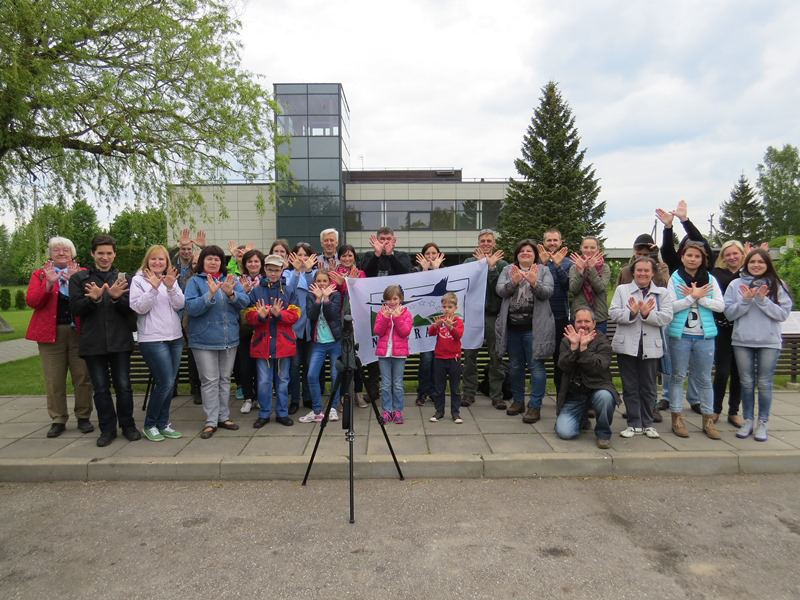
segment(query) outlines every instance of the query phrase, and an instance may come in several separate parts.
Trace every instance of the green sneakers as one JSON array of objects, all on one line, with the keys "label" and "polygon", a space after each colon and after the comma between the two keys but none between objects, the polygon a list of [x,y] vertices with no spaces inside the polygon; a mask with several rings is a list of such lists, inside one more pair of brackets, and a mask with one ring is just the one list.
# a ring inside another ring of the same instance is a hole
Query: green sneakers
[{"label": "green sneakers", "polygon": [[173,429],[169,423],[165,428],[161,429],[160,432],[162,438],[177,439],[182,437],[182,433],[179,432]]},{"label": "green sneakers", "polygon": [[143,427],[142,431],[146,438],[150,441],[157,442],[164,441],[165,437],[160,433],[157,427],[153,426],[154,427]]}]

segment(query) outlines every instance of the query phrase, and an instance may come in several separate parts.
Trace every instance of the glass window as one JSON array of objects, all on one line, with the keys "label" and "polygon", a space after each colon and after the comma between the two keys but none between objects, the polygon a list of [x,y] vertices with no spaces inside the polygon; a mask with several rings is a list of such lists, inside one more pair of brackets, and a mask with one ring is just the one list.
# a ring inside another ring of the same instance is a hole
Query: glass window
[{"label": "glass window", "polygon": [[308,84],[308,93],[319,93],[323,94],[330,93],[338,95],[339,91],[339,84]]},{"label": "glass window", "polygon": [[305,196],[281,196],[278,202],[277,213],[280,216],[307,216],[309,213],[309,199]]},{"label": "glass window", "polygon": [[309,179],[308,168],[308,159],[302,158],[291,158],[290,161],[290,170],[295,179]]},{"label": "glass window", "polygon": [[375,231],[382,226],[381,212],[361,212],[348,210],[345,214],[345,229],[355,231]]},{"label": "glass window", "polygon": [[277,124],[279,132],[293,136],[302,136],[309,135],[308,130],[308,122],[307,117],[289,116],[277,116]]},{"label": "glass window", "polygon": [[340,143],[338,138],[314,137],[309,138],[309,156],[316,158],[339,158],[339,147]]},{"label": "glass window", "polygon": [[280,144],[277,150],[278,154],[284,155],[288,155],[294,158],[304,158],[308,156],[308,137],[302,136],[292,136],[289,143]]},{"label": "glass window", "polygon": [[308,159],[309,167],[309,179],[335,179],[340,177],[340,162],[338,158],[327,158],[315,159]]},{"label": "glass window", "polygon": [[339,196],[339,181],[314,181],[310,183],[309,195],[334,195]]},{"label": "glass window", "polygon": [[388,211],[385,213],[386,225],[397,230],[408,230],[408,211]]},{"label": "glass window", "polygon": [[431,200],[387,200],[387,209],[390,210],[404,209],[408,210],[425,211],[427,212],[431,210]]},{"label": "glass window", "polygon": [[339,115],[339,102],[338,95],[308,95],[308,114],[313,115]]},{"label": "glass window", "polygon": [[484,200],[482,203],[482,215],[481,228],[496,228],[498,223],[498,218],[502,205],[501,201],[488,201]]},{"label": "glass window", "polygon": [[274,87],[275,92],[277,95],[290,94],[305,94],[307,91],[307,84],[276,84]]},{"label": "glass window", "polygon": [[308,112],[307,96],[303,94],[299,94],[295,95],[278,95],[278,101],[282,110],[282,114],[287,115],[306,115]]},{"label": "glass window", "polygon": [[358,211],[375,211],[380,212],[382,209],[382,201],[347,201],[347,210]]},{"label": "glass window", "polygon": [[453,230],[455,225],[454,221],[455,211],[452,207],[452,201],[450,209],[444,208],[434,208],[432,214],[432,229],[437,230]]},{"label": "glass window", "polygon": [[454,200],[432,200],[432,206],[435,211],[437,209],[442,210],[454,210]]},{"label": "glass window", "polygon": [[431,229],[431,212],[409,212],[409,229]]},{"label": "glass window", "polygon": [[465,201],[456,201],[456,229],[461,230],[476,230],[478,221],[477,217],[479,208],[479,201],[475,200],[469,200]]},{"label": "glass window", "polygon": [[339,134],[338,118],[334,116],[310,116],[308,119],[308,134],[312,136],[338,136]]},{"label": "glass window", "polygon": [[309,198],[310,210],[310,215],[338,216],[340,213],[340,198],[337,196],[314,196]]}]

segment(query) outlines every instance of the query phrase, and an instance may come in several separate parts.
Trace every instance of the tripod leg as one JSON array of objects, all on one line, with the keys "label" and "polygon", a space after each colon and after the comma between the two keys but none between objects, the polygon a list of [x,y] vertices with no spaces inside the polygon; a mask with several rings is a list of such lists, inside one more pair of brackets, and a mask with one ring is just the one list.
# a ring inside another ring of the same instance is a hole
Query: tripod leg
[{"label": "tripod leg", "polygon": [[314,447],[302,484],[304,486],[305,486],[310,473],[317,450],[320,443],[323,432],[327,424],[334,396],[335,391],[339,390],[343,380],[342,374],[338,374],[336,380],[333,384],[328,402],[320,427]]},{"label": "tripod leg", "polygon": [[376,402],[374,400],[370,400],[376,419],[382,430],[384,437],[398,473],[400,480],[404,480],[404,477],[397,459],[385,428],[385,425],[382,417],[379,412]]}]

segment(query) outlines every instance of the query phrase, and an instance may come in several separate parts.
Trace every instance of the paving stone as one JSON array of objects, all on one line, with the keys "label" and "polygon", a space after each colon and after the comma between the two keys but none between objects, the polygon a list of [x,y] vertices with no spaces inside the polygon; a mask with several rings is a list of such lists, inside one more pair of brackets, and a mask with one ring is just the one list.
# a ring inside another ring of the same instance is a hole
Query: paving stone
[{"label": "paving stone", "polygon": [[[394,436],[390,437],[390,442],[396,456],[401,456],[421,454],[428,454],[427,438],[423,435],[416,436]],[[377,434],[369,434],[367,445],[367,455],[390,455],[389,447],[379,429]]]},{"label": "paving stone", "polygon": [[612,459],[608,454],[576,453],[567,456],[544,453],[523,453],[521,454],[497,454],[484,456],[484,477],[539,477],[562,476],[608,476],[612,474]]},{"label": "paving stone", "polygon": [[467,419],[461,424],[454,423],[449,414],[446,414],[443,420],[434,423],[427,420],[422,424],[427,435],[476,435],[482,433],[474,420]]},{"label": "paving stone", "polygon": [[480,432],[484,434],[502,434],[507,433],[511,434],[522,433],[536,433],[534,426],[530,424],[526,424],[519,420],[509,418],[505,419],[494,419],[481,417],[475,419],[477,425]]},{"label": "paving stone", "polygon": [[98,436],[94,436],[74,440],[69,444],[52,455],[53,457],[70,458],[85,458],[89,459],[110,457],[114,455],[118,452],[126,445],[138,445],[142,443],[141,441],[133,442],[129,442],[125,439],[121,437],[116,438],[111,444],[105,447],[99,447],[95,444]]},{"label": "paving stone", "polygon": [[468,454],[481,455],[491,453],[491,449],[482,435],[432,435],[428,434],[428,443],[430,450],[433,455],[444,454]]},{"label": "paving stone", "polygon": [[295,456],[302,455],[308,443],[306,438],[281,436],[279,437],[255,437],[251,439],[241,452],[241,456]]},{"label": "paving stone", "polygon": [[206,479],[215,480],[220,478],[220,464],[222,456],[206,456],[160,457],[112,457],[88,463],[88,480],[202,480]]},{"label": "paving stone", "polygon": [[41,458],[50,457],[64,447],[72,443],[75,439],[59,437],[60,438],[36,440],[38,439],[17,439],[10,444],[0,449],[0,458]]},{"label": "paving stone", "polygon": [[681,475],[714,475],[738,473],[739,469],[738,456],[733,452],[724,451],[712,452],[701,452],[691,451],[667,453],[651,452],[620,452],[613,448],[610,452],[613,460],[613,474],[618,476]]},{"label": "paving stone", "polygon": [[193,438],[179,453],[177,457],[186,457],[210,455],[215,456],[237,456],[242,451],[249,441],[250,438],[242,437],[216,437],[216,435],[210,439],[205,440],[198,437]]},{"label": "paving stone", "polygon": [[540,434],[532,432],[526,433],[492,434],[484,434],[485,439],[489,445],[493,454],[508,454],[531,453],[544,454],[553,452],[552,448]]},{"label": "paving stone", "polygon": [[7,482],[38,482],[61,481],[86,481],[88,476],[88,460],[75,458],[0,458],[0,481]]},{"label": "paving stone", "polygon": [[38,430],[42,430],[46,431],[50,427],[50,423],[40,423],[8,423],[0,424],[0,438],[22,438]]}]

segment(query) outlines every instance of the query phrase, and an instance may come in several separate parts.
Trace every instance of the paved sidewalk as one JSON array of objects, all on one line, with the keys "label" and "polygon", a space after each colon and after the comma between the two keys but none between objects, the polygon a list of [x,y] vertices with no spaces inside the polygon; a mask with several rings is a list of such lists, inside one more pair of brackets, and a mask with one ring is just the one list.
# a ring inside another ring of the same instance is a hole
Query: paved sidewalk
[{"label": "paved sidewalk", "polygon": [[37,343],[32,341],[22,338],[20,339],[0,342],[0,363],[4,363],[22,359],[38,355],[38,348]]},{"label": "paved sidewalk", "polygon": [[[663,437],[653,440],[640,435],[626,440],[617,434],[626,425],[617,412],[611,451],[596,449],[593,432],[584,432],[577,440],[559,440],[553,431],[555,415],[553,397],[545,398],[542,421],[530,426],[493,408],[487,398],[479,396],[472,408],[462,408],[463,425],[446,420],[430,424],[433,407],[414,407],[412,394],[406,397],[405,424],[385,426],[406,477],[497,477],[765,473],[800,473],[800,392],[777,390],[773,401],[769,441],[739,440],[723,414],[718,425],[723,440],[711,441],[700,430],[701,416],[687,410],[683,415],[691,436],[683,440],[671,434],[668,419],[656,426]],[[297,479],[303,476],[316,439],[318,425],[296,423],[290,428],[271,422],[260,430],[251,426],[258,414],[240,415],[240,402],[232,401],[233,420],[242,427],[237,431],[220,430],[208,441],[199,438],[204,412],[186,395],[173,399],[172,426],[184,433],[184,438],[155,443],[144,440],[130,443],[121,437],[105,448],[96,447],[97,431],[85,436],[75,429],[75,420],[70,420],[67,431],[55,440],[44,437],[50,425],[43,396],[0,396],[0,481],[151,479]],[[357,477],[397,477],[380,428],[371,409],[356,409],[355,469]],[[340,422],[331,422],[325,429],[311,478],[346,478],[348,472],[347,445]],[[136,422],[142,424],[141,397],[137,397]]]}]

